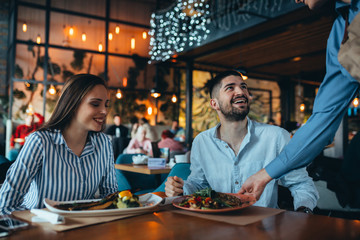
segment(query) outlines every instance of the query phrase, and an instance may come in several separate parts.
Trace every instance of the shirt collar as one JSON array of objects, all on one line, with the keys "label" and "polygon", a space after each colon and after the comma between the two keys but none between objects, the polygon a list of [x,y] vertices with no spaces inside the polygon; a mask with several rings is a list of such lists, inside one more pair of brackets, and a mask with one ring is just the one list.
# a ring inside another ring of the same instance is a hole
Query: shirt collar
[{"label": "shirt collar", "polygon": [[[249,117],[245,117],[247,118],[247,129],[248,131],[244,139],[244,140],[247,139],[246,143],[247,142],[250,141],[250,136],[251,138],[252,133],[254,130],[254,125],[252,121]],[[213,138],[220,140],[220,137],[219,139],[217,132],[218,134],[218,129],[221,125],[221,123],[219,123],[213,128],[213,132],[212,134]]]},{"label": "shirt collar", "polygon": [[[67,145],[63,136],[61,132],[62,131],[58,129],[54,129],[51,134],[54,144],[61,145]],[[96,143],[95,145],[96,136],[100,133],[94,132],[89,132],[89,137],[91,145],[93,149],[96,149]],[[87,141],[86,146],[88,143]]]}]

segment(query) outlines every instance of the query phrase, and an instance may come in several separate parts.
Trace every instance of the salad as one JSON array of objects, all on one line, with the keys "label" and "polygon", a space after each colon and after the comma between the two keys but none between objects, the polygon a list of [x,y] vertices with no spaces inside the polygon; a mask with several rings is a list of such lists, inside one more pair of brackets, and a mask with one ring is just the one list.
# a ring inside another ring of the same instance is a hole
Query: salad
[{"label": "salad", "polygon": [[213,209],[232,208],[241,206],[243,203],[240,199],[234,196],[223,193],[217,192],[213,190],[210,188],[205,188],[207,189],[200,190],[196,192],[193,194],[185,196],[185,198],[179,205],[179,206],[193,209],[202,209],[204,210],[209,209]]}]

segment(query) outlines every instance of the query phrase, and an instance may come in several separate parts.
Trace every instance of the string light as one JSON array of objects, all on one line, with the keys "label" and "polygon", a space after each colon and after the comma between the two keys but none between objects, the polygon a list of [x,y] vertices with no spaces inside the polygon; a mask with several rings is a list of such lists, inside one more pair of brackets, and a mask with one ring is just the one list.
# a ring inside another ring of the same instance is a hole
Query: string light
[{"label": "string light", "polygon": [[210,32],[207,26],[208,26],[211,20],[210,13],[210,7],[207,0],[190,0],[186,1],[180,0],[176,0],[176,4],[172,8],[165,12],[152,13],[150,22],[151,28],[149,32],[150,37],[150,49],[149,54],[151,57],[150,61],[165,61],[175,54],[183,51],[187,47],[199,46],[204,40],[206,40]]},{"label": "string light", "polygon": [[72,36],[74,35],[74,29],[72,25],[69,29],[69,35]]},{"label": "string light", "polygon": [[143,39],[145,40],[147,37],[147,32],[145,31],[143,31],[142,36]]},{"label": "string light", "polygon": [[111,33],[109,33],[108,38],[110,41],[113,39],[113,34]]},{"label": "string light", "polygon": [[36,43],[39,44],[41,43],[41,38],[39,34],[38,34],[36,39]]},{"label": "string light", "polygon": [[135,48],[135,39],[133,36],[131,39],[131,49],[134,50]]},{"label": "string light", "polygon": [[85,42],[86,40],[86,34],[84,33],[82,33],[82,41]]},{"label": "string light", "polygon": [[244,81],[248,79],[248,76],[241,74],[242,78]]},{"label": "string light", "polygon": [[22,26],[23,33],[24,32],[28,31],[27,30],[27,26],[26,21]]},{"label": "string light", "polygon": [[305,110],[305,104],[303,103],[301,104],[300,105],[300,112],[304,112]]},{"label": "string light", "polygon": [[175,94],[174,93],[171,100],[174,104],[175,103],[177,102],[177,98]]},{"label": "string light", "polygon": [[103,51],[103,46],[101,42],[100,42],[98,46],[98,51],[101,52]]},{"label": "string light", "polygon": [[116,93],[116,97],[117,99],[121,99],[122,98],[122,94],[120,89],[118,89]]},{"label": "string light", "polygon": [[149,106],[147,110],[148,115],[152,115],[153,111],[153,110],[151,106]]},{"label": "string light", "polygon": [[122,79],[123,85],[123,87],[127,87],[127,83],[128,81],[127,77],[125,77]]},{"label": "string light", "polygon": [[118,34],[120,33],[120,28],[118,24],[115,28],[115,33]]},{"label": "string light", "polygon": [[352,102],[354,107],[357,108],[359,105],[359,98],[355,97],[357,98],[354,98],[353,102]]},{"label": "string light", "polygon": [[54,85],[51,85],[48,91],[50,95],[54,95],[56,92],[56,87],[55,89]]}]

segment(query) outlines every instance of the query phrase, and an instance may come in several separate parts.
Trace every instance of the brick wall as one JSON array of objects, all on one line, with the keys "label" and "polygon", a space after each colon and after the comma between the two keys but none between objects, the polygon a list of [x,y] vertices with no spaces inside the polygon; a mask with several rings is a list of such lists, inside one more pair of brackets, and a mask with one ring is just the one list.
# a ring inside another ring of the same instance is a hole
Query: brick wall
[{"label": "brick wall", "polygon": [[6,95],[6,68],[7,58],[8,40],[9,28],[8,30],[9,24],[8,20],[9,14],[9,4],[10,0],[1,0],[0,3],[0,96],[2,96]]}]

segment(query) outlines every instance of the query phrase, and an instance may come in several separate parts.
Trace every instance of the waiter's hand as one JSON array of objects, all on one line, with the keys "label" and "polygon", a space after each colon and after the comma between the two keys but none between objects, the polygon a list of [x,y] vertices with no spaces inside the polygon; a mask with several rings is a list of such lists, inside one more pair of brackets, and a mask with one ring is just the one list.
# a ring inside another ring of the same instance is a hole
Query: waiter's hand
[{"label": "waiter's hand", "polygon": [[244,194],[253,195],[258,201],[266,186],[272,179],[268,174],[264,168],[248,178],[242,186],[240,190],[239,191],[240,194]]},{"label": "waiter's hand", "polygon": [[166,196],[171,197],[177,196],[183,193],[183,188],[184,182],[182,178],[175,176],[173,177],[168,177],[166,182],[165,185],[165,192]]}]

